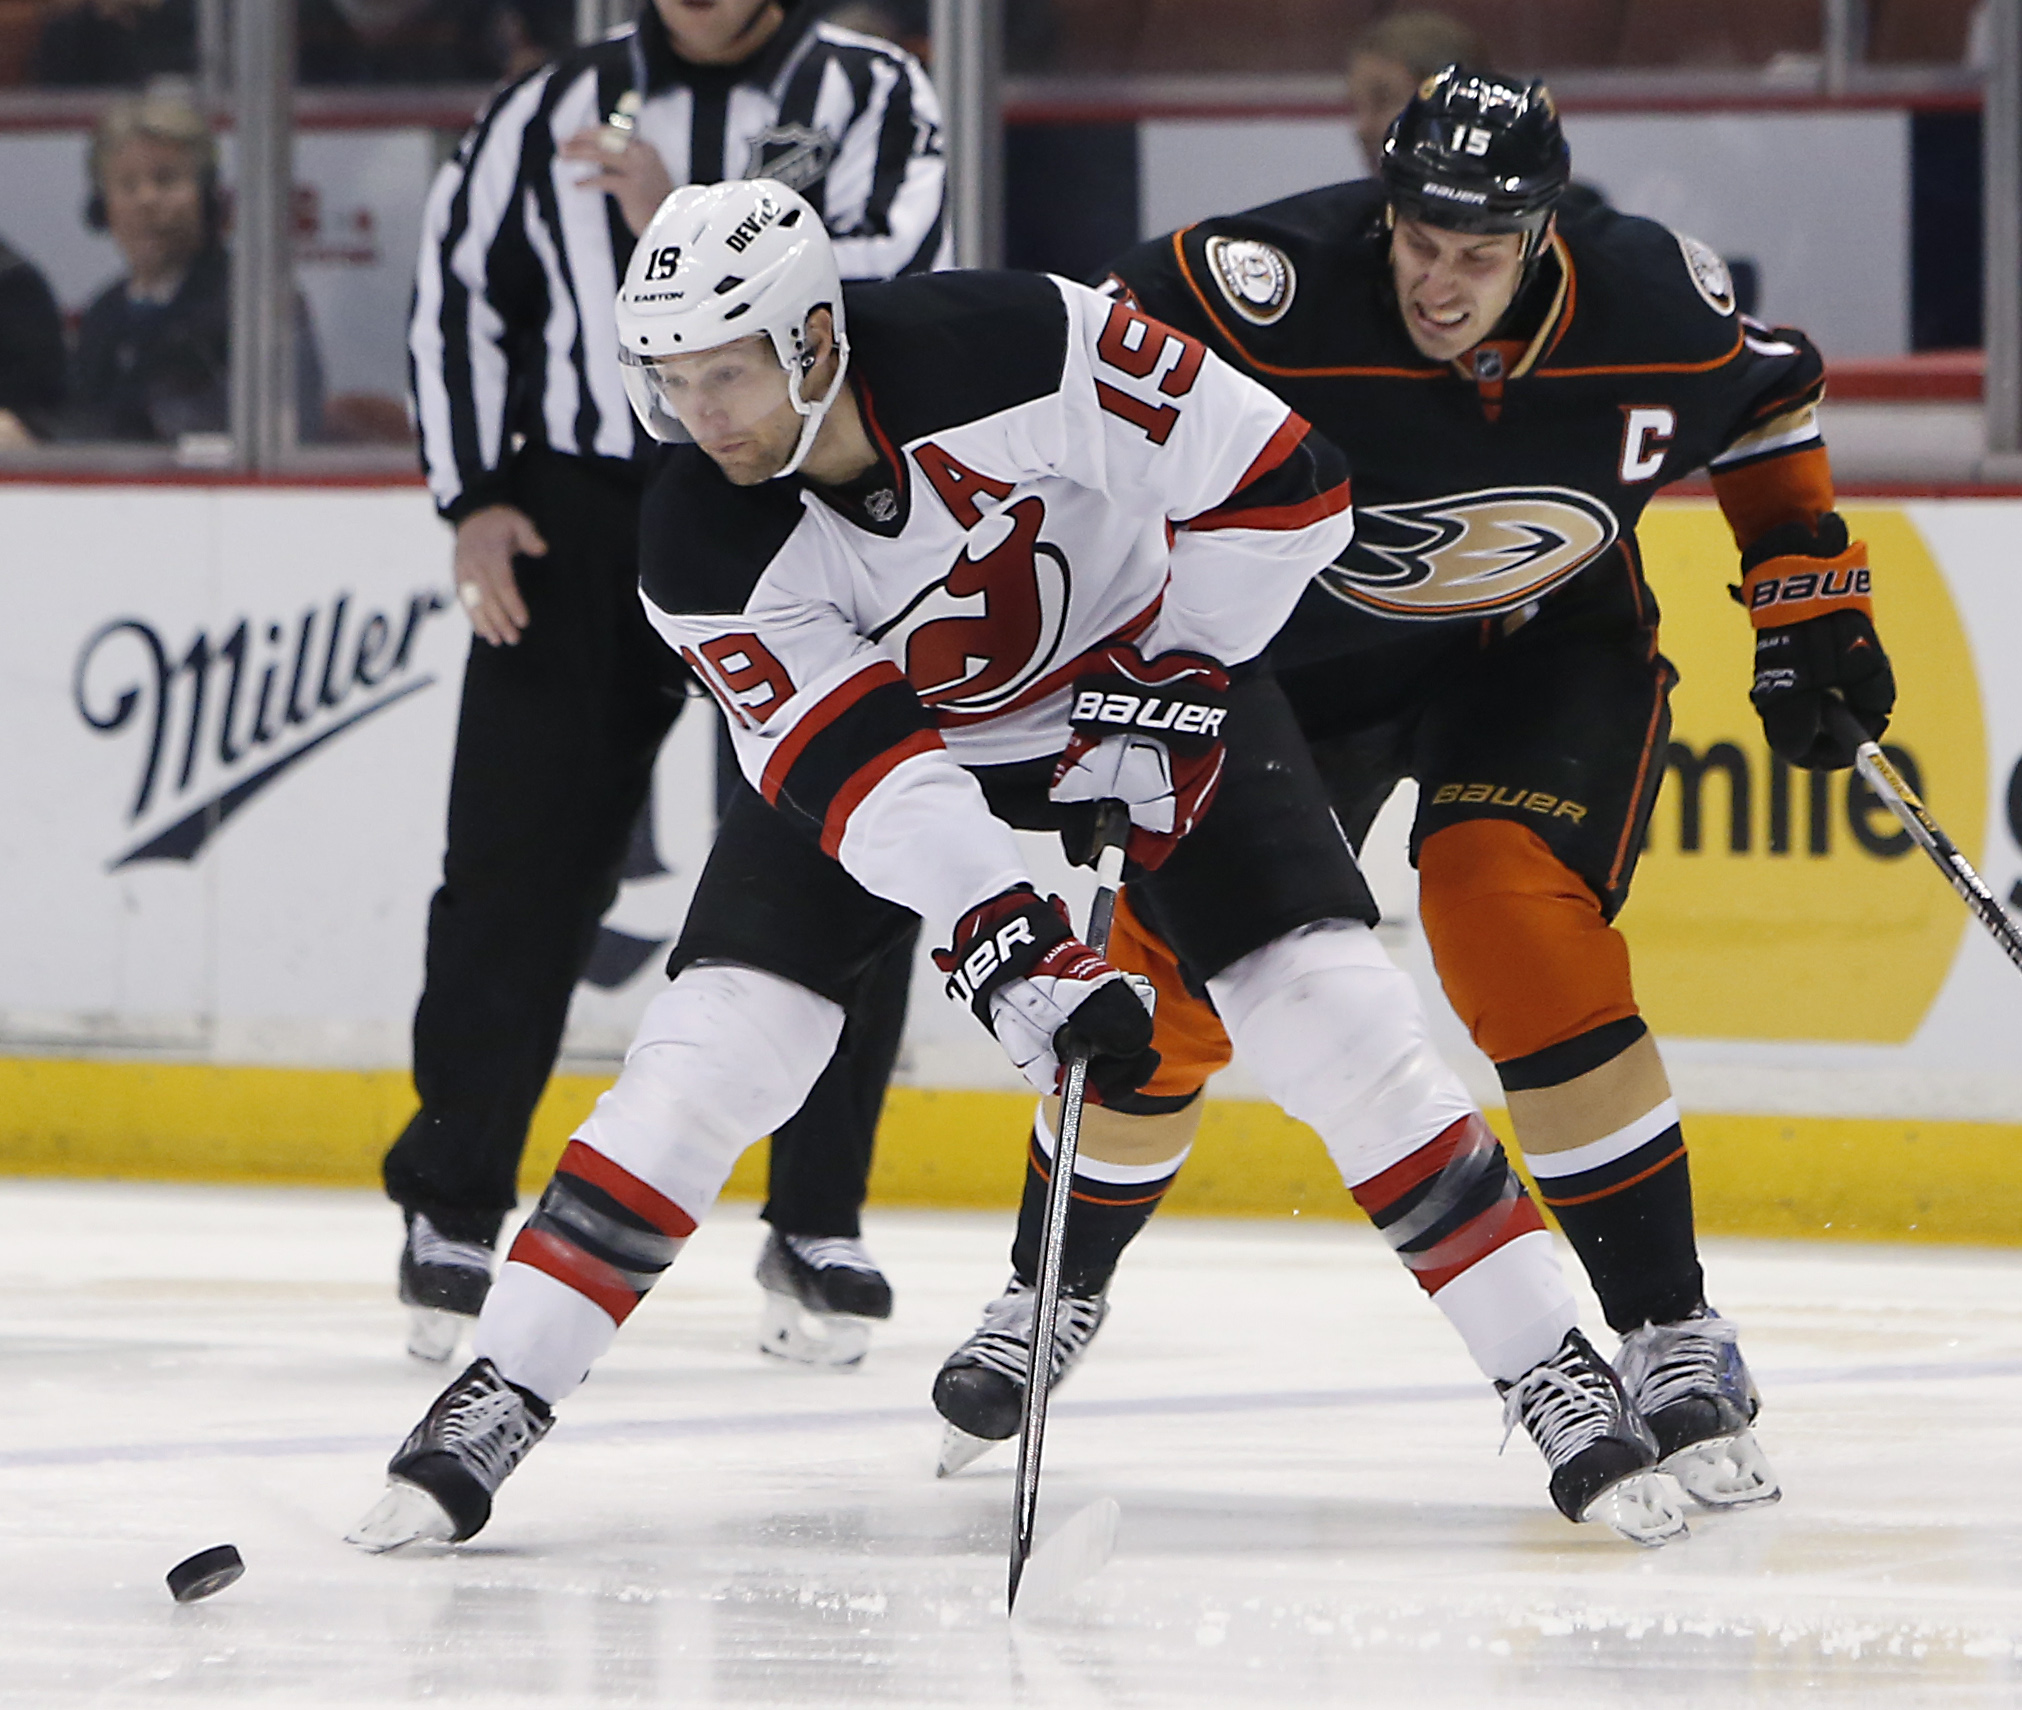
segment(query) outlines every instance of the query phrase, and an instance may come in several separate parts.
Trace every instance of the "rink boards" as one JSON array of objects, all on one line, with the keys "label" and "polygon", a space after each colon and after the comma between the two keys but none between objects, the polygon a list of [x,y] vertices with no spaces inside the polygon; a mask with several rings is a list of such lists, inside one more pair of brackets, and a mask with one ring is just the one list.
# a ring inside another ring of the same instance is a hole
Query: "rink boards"
[{"label": "rink boards", "polygon": [[[466,628],[446,597],[447,541],[419,489],[0,485],[0,524],[19,596],[0,640],[0,801],[0,1168],[20,1173],[364,1182],[412,1103],[402,1067],[434,875]],[[1841,773],[1819,782],[1771,761],[1746,702],[1749,632],[1727,596],[1733,549],[1709,504],[1660,505],[1642,535],[1664,610],[1663,647],[1682,669],[1667,777],[1625,927],[1636,950],[1639,989],[1688,1111],[1704,1222],[1736,1232],[2012,1242],[2022,1238],[2022,982],[1885,814]],[[1874,552],[1878,618],[1902,682],[1901,713],[1888,739],[1939,817],[2003,897],[2022,885],[2022,686],[2011,660],[2022,617],[2015,541],[2022,501],[1931,500],[1846,507]],[[658,772],[653,846],[629,877],[571,1015],[570,1064],[544,1105],[528,1167],[538,1176],[602,1084],[650,991],[708,843],[710,721],[691,715],[679,723]],[[893,1203],[1008,1204],[1016,1191],[1027,1103],[979,1030],[923,980],[882,1140],[876,1194]],[[1265,1215],[1350,1215],[1318,1141],[1255,1101],[1239,1070],[1225,1082],[1174,1206]],[[1369,855],[1394,951],[1431,987],[1397,813]],[[1435,995],[1440,1042],[1490,1104],[1495,1081]],[[754,1155],[732,1192],[756,1187]]]}]

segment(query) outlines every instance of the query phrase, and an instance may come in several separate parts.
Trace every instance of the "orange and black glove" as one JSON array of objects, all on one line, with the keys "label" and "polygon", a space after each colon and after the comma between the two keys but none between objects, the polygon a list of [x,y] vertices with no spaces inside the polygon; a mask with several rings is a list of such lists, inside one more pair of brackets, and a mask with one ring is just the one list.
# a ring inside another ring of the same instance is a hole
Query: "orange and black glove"
[{"label": "orange and black glove", "polygon": [[1855,764],[1853,747],[1826,716],[1829,699],[1842,699],[1867,737],[1878,740],[1887,727],[1895,698],[1894,674],[1874,628],[1864,542],[1850,542],[1843,519],[1829,511],[1814,527],[1801,523],[1782,524],[1751,545],[1742,557],[1743,582],[1732,593],[1746,607],[1756,631],[1755,677],[1749,697],[1761,718],[1770,749],[1791,764],[1810,769],[1839,769]]}]

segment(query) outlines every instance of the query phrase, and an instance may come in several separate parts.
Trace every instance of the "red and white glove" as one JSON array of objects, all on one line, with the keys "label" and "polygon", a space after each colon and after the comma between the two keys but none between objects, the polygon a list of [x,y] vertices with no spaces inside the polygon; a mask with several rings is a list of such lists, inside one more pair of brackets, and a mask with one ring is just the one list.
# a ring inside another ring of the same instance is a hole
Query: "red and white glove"
[{"label": "red and white glove", "polygon": [[947,995],[970,1004],[976,1018],[992,1031],[1026,1079],[1042,1094],[1058,1094],[1065,1086],[1064,1059],[1080,1045],[1090,1051],[1088,1086],[1094,1103],[1137,1089],[1150,1079],[1161,1059],[1152,1046],[1152,1016],[1124,975],[1073,934],[1064,902],[1058,897],[1042,900],[1030,886],[1018,886],[975,907],[956,924],[952,948],[933,951],[935,963],[948,976]]},{"label": "red and white glove", "polygon": [[1222,667],[1202,656],[1173,652],[1146,663],[1132,646],[1116,645],[1092,654],[1074,683],[1070,714],[1072,735],[1055,770],[1049,795],[1055,803],[1088,805],[1070,816],[1061,833],[1069,860],[1078,865],[1092,864],[1096,804],[1113,798],[1129,806],[1132,827],[1125,853],[1142,868],[1157,868],[1210,808],[1226,758],[1222,736],[1229,679]]}]

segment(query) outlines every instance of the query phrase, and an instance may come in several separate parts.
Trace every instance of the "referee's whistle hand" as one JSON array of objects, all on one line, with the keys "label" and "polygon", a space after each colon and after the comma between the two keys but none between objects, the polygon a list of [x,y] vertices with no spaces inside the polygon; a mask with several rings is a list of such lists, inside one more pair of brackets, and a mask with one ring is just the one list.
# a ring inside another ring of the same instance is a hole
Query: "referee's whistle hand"
[{"label": "referee's whistle hand", "polygon": [[549,548],[530,518],[516,507],[502,504],[485,507],[463,518],[455,528],[454,573],[459,601],[477,634],[491,645],[515,645],[530,621],[512,566],[515,555],[544,556]]},{"label": "referee's whistle hand", "polygon": [[576,181],[579,187],[613,196],[633,236],[639,235],[675,187],[657,150],[649,143],[600,126],[583,128],[562,142],[558,152],[563,159],[588,165],[592,170]]}]

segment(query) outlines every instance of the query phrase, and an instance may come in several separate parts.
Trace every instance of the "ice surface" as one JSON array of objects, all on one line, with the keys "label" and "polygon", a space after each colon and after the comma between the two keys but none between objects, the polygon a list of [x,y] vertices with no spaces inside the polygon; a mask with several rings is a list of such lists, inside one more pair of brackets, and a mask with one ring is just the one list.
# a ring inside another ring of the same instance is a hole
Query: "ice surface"
[{"label": "ice surface", "polygon": [[[858,1372],[791,1370],[759,1357],[751,1208],[729,1207],[698,1236],[502,1495],[491,1527],[471,1545],[368,1558],[340,1541],[380,1491],[382,1463],[446,1375],[407,1359],[392,1285],[398,1217],[369,1195],[6,1182],[0,1208],[0,1705],[845,1705],[1160,1709],[1202,1706],[2015,1706],[2022,1684],[2022,1253],[1709,1242],[1715,1303],[1737,1320],[1769,1401],[1760,1434],[1788,1493],[1776,1509],[1694,1517],[1691,1541],[1650,1553],[1555,1515],[1536,1454],[1520,1440],[1498,1459],[1499,1408],[1441,1321],[1369,1231],[1337,1224],[1161,1221],[1126,1260],[1108,1327],[1052,1413],[1039,1537],[1103,1496],[1123,1511],[1116,1556],[1044,1622],[1004,1619],[1011,1454],[937,1482],[930,1377],[1003,1282],[1008,1217],[874,1214],[866,1235],[897,1286],[898,1310]],[[193,1550],[232,1541],[248,1575],[209,1603],[174,1606],[161,1575]]]}]

